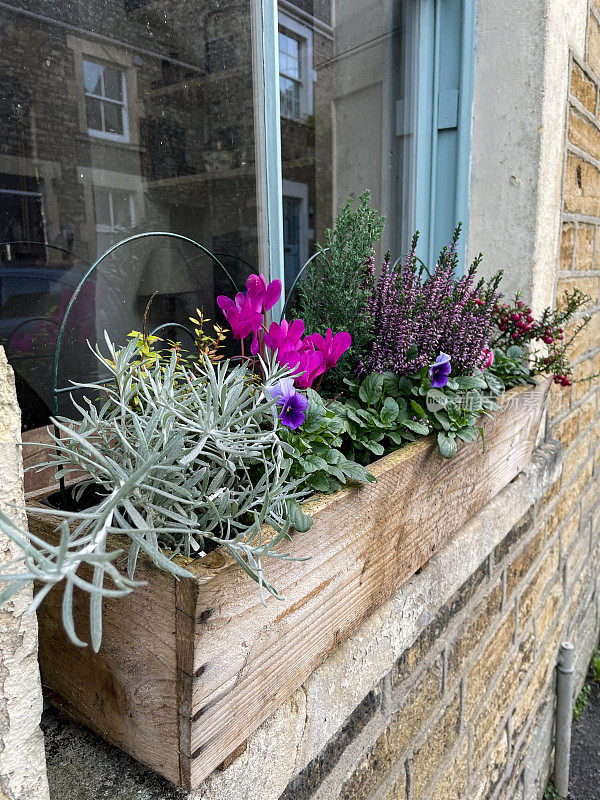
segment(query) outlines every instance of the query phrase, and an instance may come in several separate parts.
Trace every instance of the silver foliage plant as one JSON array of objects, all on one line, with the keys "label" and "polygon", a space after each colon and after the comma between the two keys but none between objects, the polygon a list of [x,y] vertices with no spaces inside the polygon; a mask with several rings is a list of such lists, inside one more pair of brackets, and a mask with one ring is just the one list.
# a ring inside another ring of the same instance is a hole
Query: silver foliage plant
[{"label": "silver foliage plant", "polygon": [[[68,479],[83,470],[89,477],[74,490],[78,500],[89,486],[100,493],[99,503],[79,512],[35,508],[37,515],[54,520],[61,535],[57,546],[21,529],[0,511],[0,528],[22,551],[22,557],[0,567],[0,582],[8,582],[0,597],[0,604],[33,579],[41,584],[32,605],[36,608],[51,588],[64,581],[62,611],[64,627],[72,641],[83,646],[75,631],[72,604],[75,586],[90,594],[90,630],[93,649],[98,651],[102,635],[102,598],[124,595],[135,589],[136,558],[143,551],[158,567],[179,578],[192,577],[173,557],[200,554],[208,542],[224,546],[244,571],[257,582],[262,601],[266,592],[279,596],[263,575],[263,558],[291,559],[275,549],[291,529],[307,530],[312,520],[301,511],[298,501],[308,493],[289,477],[291,461],[285,458],[287,446],[277,435],[277,412],[268,389],[288,373],[264,363],[265,380],[259,385],[243,365],[213,364],[207,357],[194,373],[179,363],[174,352],[170,360],[140,364],[135,338],[123,349],[117,349],[106,336],[109,358],[95,350],[103,370],[112,374],[110,383],[73,384],[90,395],[78,407],[81,423],[60,418],[55,421],[61,437],[52,435],[47,464],[57,468],[57,477]],[[124,550],[110,550],[110,534],[126,535],[130,540],[125,574],[114,563]],[[276,534],[263,542],[262,525],[271,525]],[[92,580],[83,579],[79,569],[87,564]]]}]

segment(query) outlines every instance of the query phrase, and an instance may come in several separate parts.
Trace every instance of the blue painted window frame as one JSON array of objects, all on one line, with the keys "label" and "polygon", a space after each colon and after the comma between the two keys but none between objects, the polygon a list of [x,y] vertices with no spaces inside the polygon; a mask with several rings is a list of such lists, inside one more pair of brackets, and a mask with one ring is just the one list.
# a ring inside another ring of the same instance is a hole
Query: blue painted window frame
[{"label": "blue painted window frame", "polygon": [[[419,3],[419,78],[416,127],[417,133],[415,195],[415,228],[420,231],[419,256],[429,264],[433,264],[442,245],[447,242],[457,222],[461,220],[463,228],[459,250],[460,261],[464,266],[468,229],[468,210],[475,52],[476,0],[405,0]],[[264,242],[261,268],[264,273],[282,281],[285,297],[279,79],[278,0],[252,0],[256,80],[256,109],[259,216],[258,223]],[[274,317],[282,310],[274,308]]]},{"label": "blue painted window frame", "polygon": [[427,264],[433,264],[442,246],[446,244],[456,224],[462,222],[462,234],[459,244],[459,261],[464,267],[469,223],[469,196],[476,25],[476,0],[419,0],[419,75],[417,121],[418,130],[415,199],[416,228],[421,232],[419,254]]}]

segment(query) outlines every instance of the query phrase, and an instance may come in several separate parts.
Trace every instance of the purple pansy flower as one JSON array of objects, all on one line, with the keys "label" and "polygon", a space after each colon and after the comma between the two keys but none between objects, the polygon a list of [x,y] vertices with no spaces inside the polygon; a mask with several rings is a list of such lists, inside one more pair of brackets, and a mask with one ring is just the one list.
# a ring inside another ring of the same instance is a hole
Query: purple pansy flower
[{"label": "purple pansy flower", "polygon": [[429,372],[429,376],[432,388],[443,388],[448,382],[448,377],[451,372],[450,356],[442,352],[441,352],[434,363],[430,365]]},{"label": "purple pansy flower", "polygon": [[279,418],[283,424],[293,430],[297,429],[304,422],[306,410],[308,406],[308,399],[294,388],[294,382],[292,378],[283,378],[273,388],[267,389],[272,397],[276,399],[276,404],[281,407]]}]

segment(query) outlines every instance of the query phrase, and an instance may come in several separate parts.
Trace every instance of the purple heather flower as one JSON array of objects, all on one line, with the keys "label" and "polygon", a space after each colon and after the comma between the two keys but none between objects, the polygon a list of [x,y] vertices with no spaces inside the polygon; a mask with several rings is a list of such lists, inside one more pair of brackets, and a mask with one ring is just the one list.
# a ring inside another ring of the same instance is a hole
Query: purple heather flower
[{"label": "purple heather flower", "polygon": [[452,369],[450,361],[450,356],[442,352],[438,356],[435,362],[429,366],[429,376],[432,388],[443,388],[448,382],[448,377],[450,374]]},{"label": "purple heather flower", "polygon": [[292,430],[297,429],[304,422],[306,410],[308,406],[308,399],[294,388],[294,382],[292,378],[283,378],[272,388],[268,390],[272,397],[276,399],[276,404],[281,407],[279,418],[281,422]]}]

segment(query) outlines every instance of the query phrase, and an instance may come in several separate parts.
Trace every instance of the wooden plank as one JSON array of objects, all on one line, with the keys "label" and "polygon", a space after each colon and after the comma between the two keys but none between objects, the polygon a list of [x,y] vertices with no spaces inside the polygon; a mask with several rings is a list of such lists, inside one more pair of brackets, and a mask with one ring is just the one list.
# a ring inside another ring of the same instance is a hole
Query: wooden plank
[{"label": "wooden plank", "polygon": [[[39,657],[43,686],[52,691],[48,699],[72,718],[90,727],[106,739],[177,784],[183,783],[179,755],[180,735],[178,709],[189,704],[189,682],[187,702],[182,695],[185,690],[178,670],[176,582],[170,575],[159,571],[148,560],[141,558],[136,578],[148,582],[124,598],[105,599],[103,606],[103,643],[97,655],[89,647],[83,648],[73,645],[64,634],[61,618],[62,589],[54,589],[47,596],[38,615],[39,627]],[[89,642],[88,616],[89,598],[75,588],[74,599],[76,629],[80,638]],[[29,524],[32,531],[48,538],[47,522],[41,524],[30,514]]]},{"label": "wooden plank", "polygon": [[[272,561],[265,565],[266,576],[286,598],[281,602],[270,598],[265,609],[257,602],[256,589],[228,564],[200,588],[198,596],[195,667],[204,670],[194,682],[192,712],[200,717],[192,726],[191,747],[193,752],[191,786],[196,786],[282,704],[356,627],[425,563],[449,538],[527,465],[534,445],[547,383],[533,389],[517,392],[520,402],[509,402],[506,411],[485,423],[486,451],[479,441],[463,447],[453,461],[442,460],[432,440],[422,440],[375,463],[372,469],[379,482],[320,500],[315,510],[313,527],[305,534],[296,533],[286,549],[297,557],[312,554],[311,560],[293,565]],[[198,564],[198,574],[206,574]]]}]

